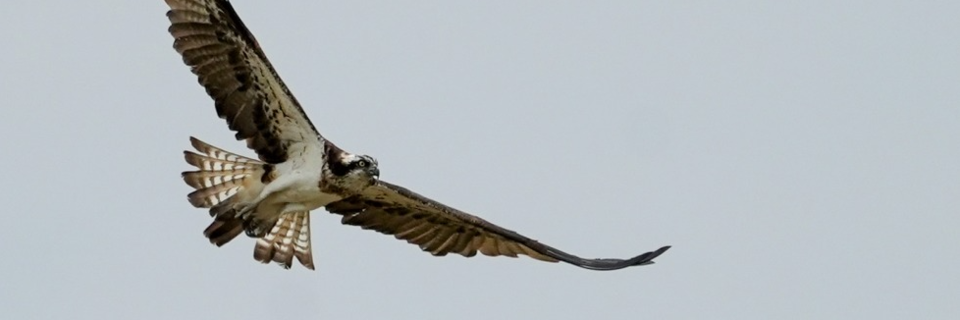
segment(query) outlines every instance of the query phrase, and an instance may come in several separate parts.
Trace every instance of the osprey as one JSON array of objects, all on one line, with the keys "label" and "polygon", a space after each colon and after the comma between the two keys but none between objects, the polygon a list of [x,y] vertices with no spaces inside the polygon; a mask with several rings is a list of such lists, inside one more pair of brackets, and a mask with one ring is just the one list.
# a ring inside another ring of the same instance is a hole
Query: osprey
[{"label": "osprey", "polygon": [[377,231],[411,243],[436,256],[453,253],[472,258],[478,252],[488,256],[509,256],[526,255],[535,259],[552,262],[562,261],[583,268],[597,270],[612,270],[653,263],[653,259],[665,252],[669,246],[628,259],[586,259],[572,255],[433,200],[402,187],[379,179],[378,163],[373,157],[347,152],[322,136],[307,117],[301,106],[282,81],[253,36],[227,0],[165,0],[171,9],[167,12],[175,48],[214,101],[217,113],[249,148],[256,152],[259,159],[244,157],[213,146],[191,137],[191,143],[197,152],[185,151],[185,160],[199,170],[182,173],[184,181],[196,190],[187,196],[191,204],[199,208],[209,208],[213,221],[203,232],[211,243],[221,247],[242,233],[256,239],[254,258],[263,263],[275,262],[290,269],[294,256],[305,268],[314,269],[311,249],[309,211],[322,207],[342,217],[341,223]]}]

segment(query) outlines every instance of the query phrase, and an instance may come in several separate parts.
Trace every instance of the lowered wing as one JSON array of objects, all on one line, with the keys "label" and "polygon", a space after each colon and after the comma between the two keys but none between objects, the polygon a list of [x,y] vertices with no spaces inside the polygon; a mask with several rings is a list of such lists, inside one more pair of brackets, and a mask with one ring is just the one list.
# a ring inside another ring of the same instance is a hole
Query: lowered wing
[{"label": "lowered wing", "polygon": [[417,245],[423,250],[439,257],[453,252],[470,258],[478,252],[488,256],[509,256],[526,255],[535,259],[551,262],[561,261],[592,270],[614,270],[634,266],[652,264],[653,260],[671,247],[665,246],[629,259],[586,259],[567,253],[486,221],[480,218],[447,206],[399,186],[380,180],[377,185],[368,188],[363,194],[347,198],[327,205],[326,209],[332,213],[343,215],[342,223],[384,233]]}]

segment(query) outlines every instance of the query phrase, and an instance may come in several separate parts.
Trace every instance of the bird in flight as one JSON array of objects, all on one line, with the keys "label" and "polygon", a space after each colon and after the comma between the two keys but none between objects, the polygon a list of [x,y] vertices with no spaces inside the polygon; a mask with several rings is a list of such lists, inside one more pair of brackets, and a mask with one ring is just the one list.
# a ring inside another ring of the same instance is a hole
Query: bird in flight
[{"label": "bird in flight", "polygon": [[214,101],[218,116],[226,121],[238,140],[243,140],[258,156],[257,160],[226,151],[191,137],[191,142],[196,152],[184,151],[186,161],[198,170],[181,173],[185,182],[196,190],[188,195],[189,202],[197,208],[208,208],[213,221],[203,233],[215,245],[222,246],[243,233],[255,239],[254,259],[263,263],[275,262],[289,270],[295,257],[305,268],[314,269],[311,245],[309,211],[322,207],[333,214],[342,216],[341,223],[388,234],[415,245],[437,257],[452,253],[471,258],[479,252],[488,256],[510,256],[525,255],[538,260],[565,263],[592,270],[613,270],[648,264],[671,247],[665,246],[629,259],[586,259],[570,254],[431,199],[403,187],[379,179],[380,172],[376,158],[345,151],[319,133],[269,61],[228,0],[165,0],[170,9],[166,14],[171,24],[168,30],[174,38],[173,46]]}]

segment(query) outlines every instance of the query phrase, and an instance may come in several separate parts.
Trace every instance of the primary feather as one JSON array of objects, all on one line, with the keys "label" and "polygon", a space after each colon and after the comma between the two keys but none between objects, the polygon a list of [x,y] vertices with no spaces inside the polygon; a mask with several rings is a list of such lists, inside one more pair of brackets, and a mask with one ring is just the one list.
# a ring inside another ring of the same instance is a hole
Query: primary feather
[{"label": "primary feather", "polygon": [[374,158],[345,151],[323,137],[317,130],[267,58],[254,37],[227,0],[165,0],[169,7],[170,32],[174,39],[174,47],[213,100],[216,112],[248,147],[257,153],[259,160],[241,156],[190,138],[196,152],[185,151],[185,160],[199,170],[182,173],[184,181],[196,190],[187,195],[190,203],[199,208],[208,208],[214,220],[203,233],[211,242],[221,247],[242,233],[257,239],[253,258],[264,263],[275,262],[286,268],[291,268],[293,257],[310,270],[314,268],[310,243],[309,212],[322,206],[332,213],[342,215],[342,223],[380,232],[411,243],[436,256],[452,253],[468,257],[477,255],[517,257],[523,255],[542,261],[567,263],[593,270],[612,270],[648,264],[671,247],[665,246],[629,259],[583,259],[418,194],[403,187],[380,180],[378,164]]}]

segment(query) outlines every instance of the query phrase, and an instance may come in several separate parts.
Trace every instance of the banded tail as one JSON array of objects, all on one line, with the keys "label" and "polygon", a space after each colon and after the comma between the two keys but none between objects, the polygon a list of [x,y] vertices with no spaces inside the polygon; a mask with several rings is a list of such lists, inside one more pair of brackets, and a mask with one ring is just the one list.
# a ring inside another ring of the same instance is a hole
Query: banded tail
[{"label": "banded tail", "polygon": [[[204,231],[204,235],[215,245],[221,246],[229,242],[246,229],[259,229],[257,221],[237,216],[231,205],[240,199],[254,199],[263,188],[262,177],[267,171],[265,162],[235,154],[213,146],[191,137],[191,144],[198,153],[184,150],[185,161],[200,170],[183,172],[182,177],[187,184],[196,189],[188,195],[189,203],[198,208],[210,208],[210,213],[214,220]],[[314,269],[310,244],[310,231],[308,211],[282,214],[273,224],[269,232],[258,238],[254,252],[254,258],[263,263],[276,262],[288,270],[291,266],[293,257],[310,270]]]},{"label": "banded tail", "polygon": [[310,224],[308,211],[300,211],[282,214],[269,233],[263,237],[258,239],[254,252],[254,258],[263,263],[276,262],[285,268],[290,269],[294,256],[306,268],[313,270],[312,252],[310,244]]}]

